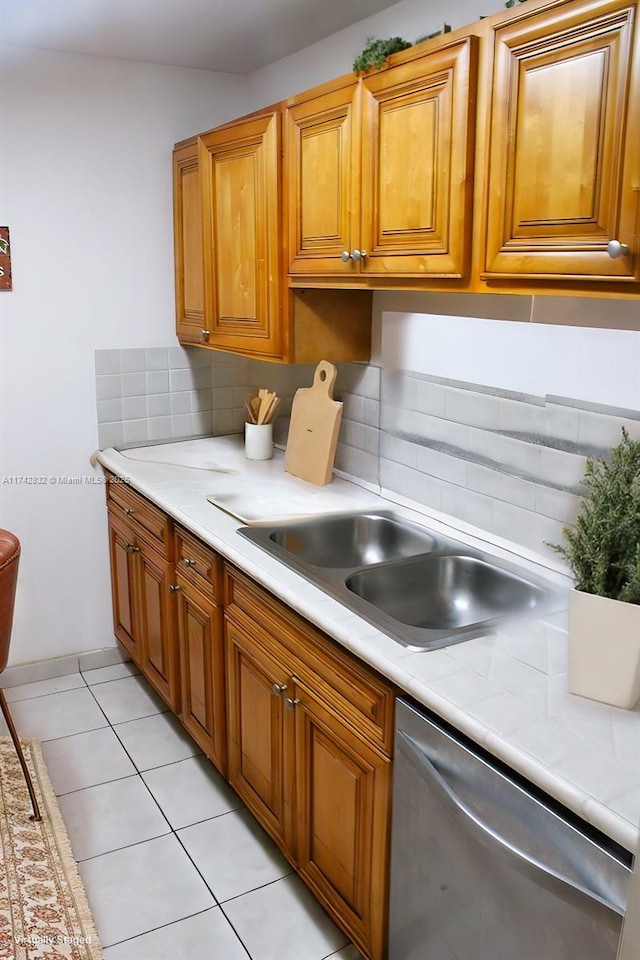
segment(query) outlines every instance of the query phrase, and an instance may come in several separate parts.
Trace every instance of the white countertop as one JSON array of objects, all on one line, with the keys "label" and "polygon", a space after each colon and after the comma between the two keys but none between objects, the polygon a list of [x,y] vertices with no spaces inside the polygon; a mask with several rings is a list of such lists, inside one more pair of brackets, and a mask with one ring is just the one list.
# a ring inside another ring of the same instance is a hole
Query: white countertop
[{"label": "white countertop", "polygon": [[[250,521],[390,506],[389,500],[338,477],[327,487],[318,487],[285,474],[282,453],[276,449],[273,461],[246,461],[241,436],[232,436],[173,443],[119,452],[109,449],[98,454],[99,463],[129,481],[132,486],[282,600],[411,695],[628,850],[635,852],[640,838],[640,706],[628,711],[569,694],[566,679],[567,647],[567,613],[556,614],[438,650],[415,652],[402,646],[236,532],[242,524],[232,512]],[[464,542],[515,559],[480,530],[474,538],[469,527],[452,519],[449,525],[404,500],[392,504],[397,513]],[[518,554],[522,565],[569,587],[570,580]],[[208,496],[225,507],[212,506]]]}]

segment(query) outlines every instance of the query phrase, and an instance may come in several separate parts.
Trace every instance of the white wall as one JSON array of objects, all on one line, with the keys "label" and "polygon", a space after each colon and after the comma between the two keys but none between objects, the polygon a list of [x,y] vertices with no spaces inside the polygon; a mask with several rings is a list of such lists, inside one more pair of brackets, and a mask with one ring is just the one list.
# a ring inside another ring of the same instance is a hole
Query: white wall
[{"label": "white wall", "polygon": [[476,21],[482,16],[487,16],[504,9],[504,0],[452,0],[445,2],[422,0],[402,0],[390,8],[357,23],[299,52],[254,72],[249,78],[253,109],[281,100],[350,71],[354,60],[364,47],[369,37],[384,39],[399,35],[410,43],[441,28],[445,22],[454,29]]},{"label": "white wall", "polygon": [[171,144],[246,111],[246,80],[226,75],[0,45],[0,223],[10,225],[14,291],[0,293],[0,525],[16,532],[23,544],[11,662],[17,663],[114,645],[110,606],[104,489],[98,485],[11,484],[1,480],[7,477],[92,477],[88,458],[97,445],[94,361],[95,348],[175,345],[172,229]]}]

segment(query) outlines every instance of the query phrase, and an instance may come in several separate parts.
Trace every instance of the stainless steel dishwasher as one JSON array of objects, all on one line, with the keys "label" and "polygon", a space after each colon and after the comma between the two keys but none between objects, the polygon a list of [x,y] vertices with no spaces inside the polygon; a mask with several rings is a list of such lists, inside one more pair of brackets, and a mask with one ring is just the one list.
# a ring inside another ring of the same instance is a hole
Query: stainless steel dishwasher
[{"label": "stainless steel dishwasher", "polygon": [[583,960],[615,960],[631,870],[631,855],[597,833],[434,717],[406,701],[397,700],[391,849],[390,960]]}]

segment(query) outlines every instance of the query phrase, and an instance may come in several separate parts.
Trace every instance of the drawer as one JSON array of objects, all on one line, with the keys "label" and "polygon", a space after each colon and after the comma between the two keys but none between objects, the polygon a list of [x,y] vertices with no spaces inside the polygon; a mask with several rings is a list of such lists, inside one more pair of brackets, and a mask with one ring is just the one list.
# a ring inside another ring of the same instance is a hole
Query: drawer
[{"label": "drawer", "polygon": [[213,550],[182,528],[176,526],[175,533],[175,563],[182,576],[194,586],[206,597],[218,603],[222,602],[223,589],[222,574],[222,560]]},{"label": "drawer", "polygon": [[276,659],[280,650],[280,662],[306,684],[311,686],[353,729],[357,734],[390,756],[392,751],[395,690],[392,684],[305,620],[242,573],[227,565],[225,569],[226,615],[262,642]]},{"label": "drawer", "polygon": [[171,559],[173,547],[172,532],[172,521],[164,512],[151,503],[120,478],[108,474],[107,493],[107,502],[114,515],[126,519],[141,537],[154,547],[166,559]]}]

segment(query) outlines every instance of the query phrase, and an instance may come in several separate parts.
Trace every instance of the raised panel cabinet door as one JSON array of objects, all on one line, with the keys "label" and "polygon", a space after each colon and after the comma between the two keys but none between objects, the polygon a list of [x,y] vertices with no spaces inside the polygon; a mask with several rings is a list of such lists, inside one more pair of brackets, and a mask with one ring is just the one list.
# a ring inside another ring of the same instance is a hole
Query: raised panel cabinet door
[{"label": "raised panel cabinet door", "polygon": [[287,158],[289,261],[289,273],[294,274],[315,274],[346,276],[358,271],[357,263],[349,255],[356,245],[359,202],[359,148],[358,83],[355,79],[345,86],[289,107],[285,114],[285,154]]},{"label": "raised panel cabinet door", "polygon": [[[638,231],[640,188],[640,77],[638,43],[633,54],[636,3],[617,0],[595,0],[564,6],[496,28],[489,161],[486,277],[577,278],[629,281],[639,278]],[[608,242],[617,240],[629,246],[629,254],[613,258],[607,252]]]},{"label": "raised panel cabinet door", "polygon": [[468,269],[470,252],[478,37],[470,37],[411,62],[362,78],[363,133],[362,138],[362,201],[360,247],[365,256],[360,269],[366,274],[463,278]]},{"label": "raised panel cabinet door", "polygon": [[137,567],[137,596],[140,643],[142,654],[141,668],[146,677],[175,713],[179,710],[180,699],[173,595],[169,588],[173,578],[173,564],[159,556],[139,541],[136,556]]},{"label": "raised panel cabinet door", "polygon": [[287,799],[285,793],[285,698],[289,696],[288,687],[289,682],[286,670],[265,654],[260,644],[227,618],[225,627],[227,656],[228,779],[263,826],[283,849],[289,850],[289,839]]},{"label": "raised panel cabinet door", "polygon": [[204,224],[203,240],[205,299],[205,326],[209,335],[207,343],[228,349],[267,355],[281,353],[281,333],[279,321],[280,271],[279,243],[281,234],[280,139],[280,117],[276,112],[203,135],[200,139],[200,160]]},{"label": "raised panel cabinet door", "polygon": [[202,231],[202,199],[199,170],[198,143],[195,139],[192,144],[174,150],[173,161],[174,245],[176,313],[176,332],[180,342],[193,343],[201,342],[204,325],[204,293]]},{"label": "raised panel cabinet door", "polygon": [[221,607],[202,596],[184,577],[177,576],[177,609],[178,637],[182,691],[181,716],[182,723],[204,752],[224,774],[226,768],[225,692],[224,679],[224,661]]},{"label": "raised panel cabinet door", "polygon": [[305,685],[296,682],[292,697],[295,721],[296,787],[296,848],[300,874],[364,954],[373,960],[380,960],[386,953],[390,761],[358,737]]},{"label": "raised panel cabinet door", "polygon": [[109,511],[108,529],[109,537],[112,596],[112,603],[114,623],[114,631],[117,638],[138,665],[142,666],[142,653],[136,619],[136,553],[134,553],[134,534],[130,527],[118,520]]}]

